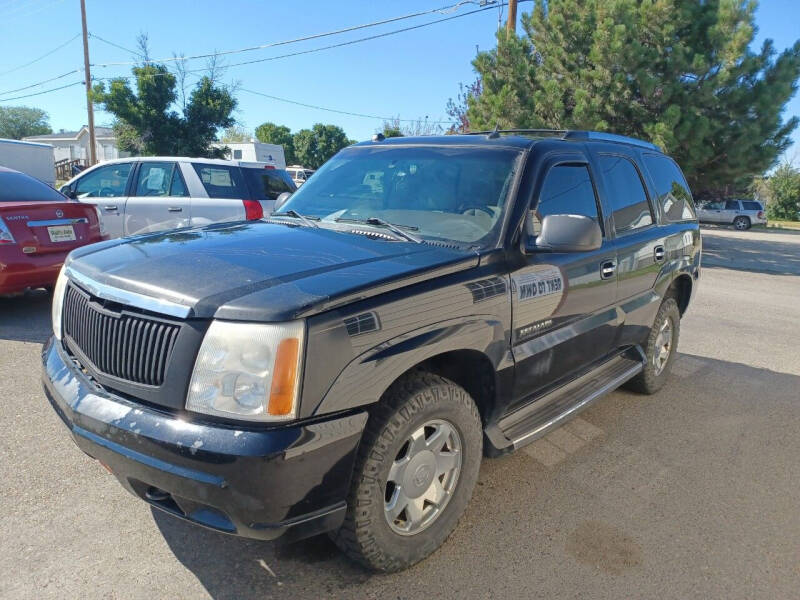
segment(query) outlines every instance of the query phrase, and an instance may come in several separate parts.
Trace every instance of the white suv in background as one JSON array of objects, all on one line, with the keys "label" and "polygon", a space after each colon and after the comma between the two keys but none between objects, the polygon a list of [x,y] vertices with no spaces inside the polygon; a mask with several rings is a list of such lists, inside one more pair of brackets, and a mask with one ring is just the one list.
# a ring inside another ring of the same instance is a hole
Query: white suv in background
[{"label": "white suv in background", "polygon": [[700,203],[697,208],[699,221],[703,223],[714,223],[732,225],[738,230],[748,230],[752,225],[767,224],[767,219],[763,204],[754,200],[723,200]]},{"label": "white suv in background", "polygon": [[96,205],[101,213],[106,230],[111,238],[185,227],[205,225],[215,222],[234,221],[259,219],[271,212],[278,196],[284,192],[293,192],[296,188],[290,176],[284,171],[262,163],[195,158],[169,157],[133,157],[100,163],[82,172],[60,188],[61,192],[82,202]]},{"label": "white suv in background", "polygon": [[298,187],[302,185],[315,171],[311,169],[307,169],[299,165],[291,165],[286,168],[287,173],[288,173]]}]

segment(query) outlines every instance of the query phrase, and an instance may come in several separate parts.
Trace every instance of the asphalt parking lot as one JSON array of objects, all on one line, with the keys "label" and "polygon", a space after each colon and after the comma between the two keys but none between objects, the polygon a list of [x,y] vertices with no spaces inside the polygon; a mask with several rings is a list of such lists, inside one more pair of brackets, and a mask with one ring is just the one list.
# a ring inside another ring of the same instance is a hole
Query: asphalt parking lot
[{"label": "asphalt parking lot", "polygon": [[42,292],[0,301],[0,489],[0,597],[5,598],[439,598],[792,598],[800,596],[800,513],[797,509],[800,467],[800,235],[707,229],[700,291],[682,323],[678,358],[670,383],[650,398],[618,390],[565,426],[513,456],[484,461],[476,493],[460,525],[446,545],[426,561],[399,575],[372,575],[346,561],[324,536],[292,544],[244,541],[197,528],[160,513],[126,493],[111,475],[76,449],[40,390],[40,346],[49,334],[49,296]]}]

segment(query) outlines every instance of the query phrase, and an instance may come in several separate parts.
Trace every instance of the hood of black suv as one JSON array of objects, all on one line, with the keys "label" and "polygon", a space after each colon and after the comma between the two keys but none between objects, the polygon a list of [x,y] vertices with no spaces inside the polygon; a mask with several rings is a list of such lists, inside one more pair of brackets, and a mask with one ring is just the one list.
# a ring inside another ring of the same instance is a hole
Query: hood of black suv
[{"label": "hood of black suv", "polygon": [[264,321],[290,320],[405,285],[477,265],[478,259],[474,252],[425,244],[374,239],[366,236],[321,228],[298,227],[261,222],[210,225],[205,228],[175,231],[98,244],[74,252],[69,266],[71,270],[102,285],[187,307],[190,317]]}]

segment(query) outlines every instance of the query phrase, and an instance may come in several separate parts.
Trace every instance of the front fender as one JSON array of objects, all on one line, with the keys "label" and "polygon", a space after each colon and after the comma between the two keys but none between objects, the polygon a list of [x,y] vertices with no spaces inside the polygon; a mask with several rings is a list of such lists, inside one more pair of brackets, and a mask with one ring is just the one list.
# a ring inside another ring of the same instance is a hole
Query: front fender
[{"label": "front fender", "polygon": [[509,353],[508,334],[501,320],[494,315],[473,315],[433,323],[382,342],[359,355],[347,365],[333,383],[314,412],[318,414],[330,413],[377,402],[392,383],[402,374],[428,359],[449,352],[459,350],[473,350],[484,353],[497,371],[505,361],[512,360]]}]

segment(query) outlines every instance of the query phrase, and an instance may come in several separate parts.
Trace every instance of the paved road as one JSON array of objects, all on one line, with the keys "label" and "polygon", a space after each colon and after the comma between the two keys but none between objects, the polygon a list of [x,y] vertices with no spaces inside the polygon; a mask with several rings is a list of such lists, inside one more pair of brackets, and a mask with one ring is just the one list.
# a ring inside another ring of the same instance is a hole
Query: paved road
[{"label": "paved road", "polygon": [[[800,318],[800,277],[775,274],[792,271],[798,257],[787,248],[777,260],[768,250],[775,243],[796,244],[773,234],[705,231],[707,254],[700,293],[683,322],[679,359],[668,387],[651,398],[617,391],[567,425],[513,456],[484,461],[475,495],[459,528],[440,552],[403,574],[374,576],[346,562],[324,536],[290,545],[242,540],[199,529],[162,514],[130,496],[101,467],[78,452],[44,399],[38,384],[38,355],[49,328],[49,297],[42,295],[0,301],[0,492],[0,598],[8,598],[378,598],[770,598],[798,597],[800,588],[800,511],[796,510],[800,475]],[[760,248],[722,269],[711,255],[734,257],[741,246]],[[777,273],[756,273],[759,264],[768,267]]]}]

